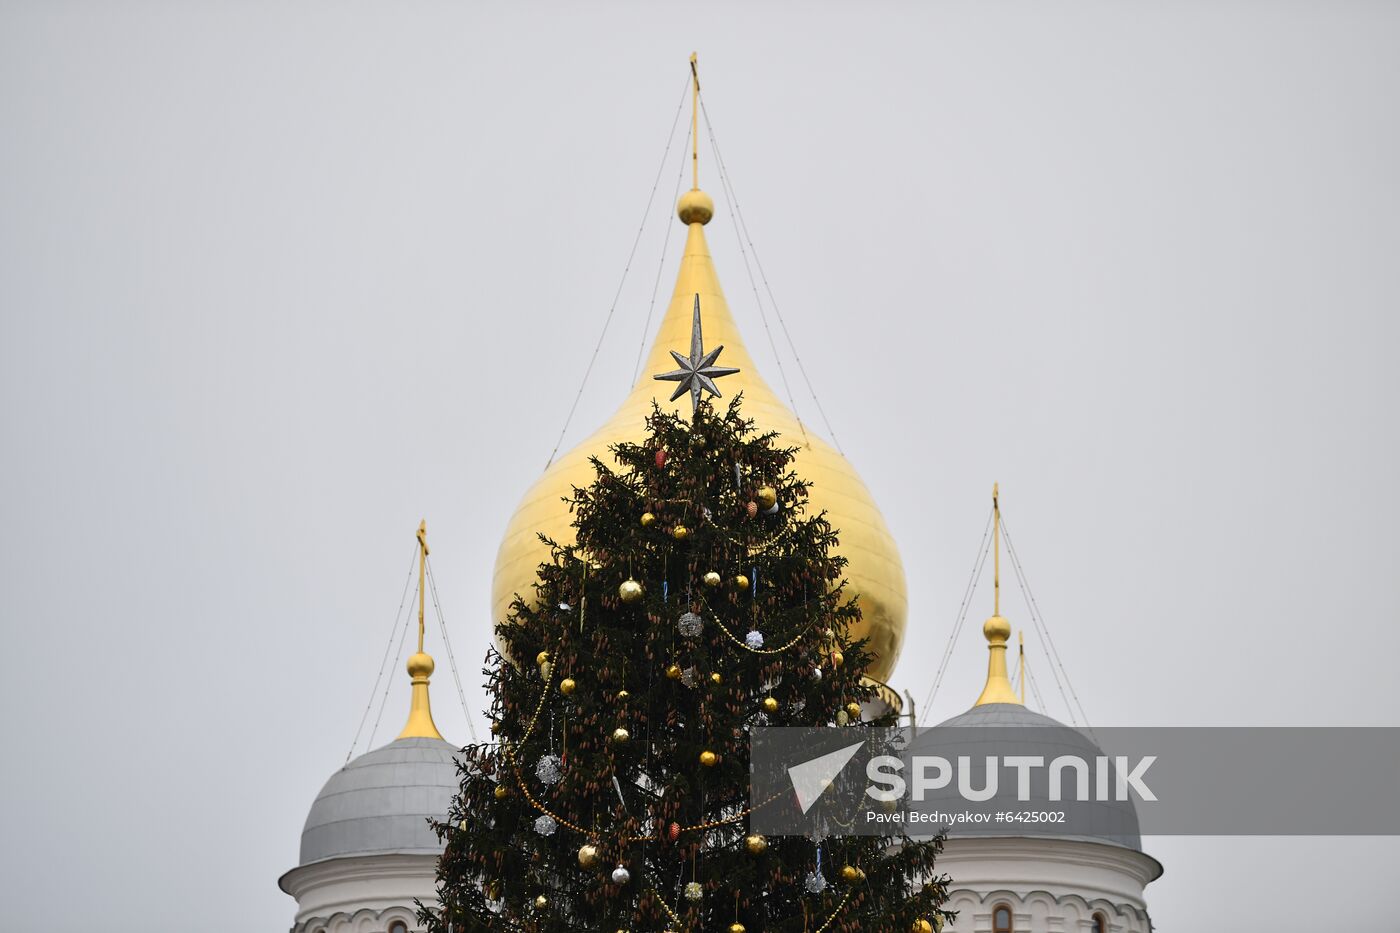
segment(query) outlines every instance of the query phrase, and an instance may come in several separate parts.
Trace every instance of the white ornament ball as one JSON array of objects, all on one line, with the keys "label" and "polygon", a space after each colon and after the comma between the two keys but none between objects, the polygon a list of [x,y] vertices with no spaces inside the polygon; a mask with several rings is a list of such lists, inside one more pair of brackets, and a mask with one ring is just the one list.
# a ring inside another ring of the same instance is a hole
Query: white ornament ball
[{"label": "white ornament ball", "polygon": [[626,867],[622,865],[618,865],[613,871],[611,875],[612,881],[618,885],[626,885],[630,880],[630,873]]},{"label": "white ornament ball", "polygon": [[687,638],[695,638],[701,634],[703,627],[703,619],[697,613],[687,611],[678,618],[677,626],[680,634]]},{"label": "white ornament ball", "polygon": [[820,872],[812,871],[807,875],[804,885],[807,892],[814,894],[819,894],[824,891],[827,885],[825,878]]},{"label": "white ornament ball", "polygon": [[686,900],[693,903],[700,902],[703,897],[703,888],[698,882],[692,881],[685,886],[684,891],[684,896]]},{"label": "white ornament ball", "polygon": [[752,649],[761,649],[764,644],[764,638],[761,632],[753,630],[748,632],[745,638],[746,645]]},{"label": "white ornament ball", "polygon": [[546,785],[555,785],[562,779],[562,760],[558,755],[550,754],[541,758],[537,764],[536,773],[539,780]]},{"label": "white ornament ball", "polygon": [[552,817],[546,814],[538,817],[534,824],[535,831],[539,834],[547,837],[553,835],[557,828],[557,823]]}]

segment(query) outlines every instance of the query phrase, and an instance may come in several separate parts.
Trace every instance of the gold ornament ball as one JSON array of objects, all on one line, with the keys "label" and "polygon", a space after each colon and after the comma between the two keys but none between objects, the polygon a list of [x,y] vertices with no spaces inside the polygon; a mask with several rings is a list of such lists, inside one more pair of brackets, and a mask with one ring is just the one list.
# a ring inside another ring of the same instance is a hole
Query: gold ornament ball
[{"label": "gold ornament ball", "polygon": [[845,726],[849,724],[850,720],[849,714],[843,709],[836,712],[835,721],[838,726]]},{"label": "gold ornament ball", "polygon": [[626,700],[630,695],[627,690],[623,689],[618,691],[616,695],[616,699],[620,701]]},{"label": "gold ornament ball", "polygon": [[677,680],[681,678],[683,672],[678,664],[672,663],[666,667],[665,673],[668,679]]},{"label": "gold ornament ball", "polygon": [[734,588],[739,591],[744,591],[748,589],[750,585],[749,579],[746,575],[740,574],[734,577],[733,582]]},{"label": "gold ornament ball", "polygon": [[672,537],[678,541],[683,541],[687,539],[689,535],[689,530],[686,526],[678,524],[672,529]]},{"label": "gold ornament ball", "polygon": [[578,852],[578,861],[580,866],[585,869],[591,869],[596,867],[601,861],[601,853],[597,846],[590,843],[581,847]]},{"label": "gold ornament ball", "polygon": [[745,847],[749,854],[757,856],[762,854],[768,849],[768,841],[762,834],[751,834],[745,837]]},{"label": "gold ornament ball", "polygon": [[718,685],[722,684],[723,678],[719,672],[712,672],[710,675],[710,680],[713,684]]},{"label": "gold ornament ball", "polygon": [[776,713],[779,708],[779,703],[774,697],[765,697],[762,702],[762,704],[764,711],[770,714]]},{"label": "gold ornament ball", "polygon": [[542,894],[536,897],[534,901],[534,905],[536,909],[543,910],[548,906],[548,898]]},{"label": "gold ornament ball", "polygon": [[841,876],[844,881],[851,884],[856,883],[863,879],[864,875],[863,871],[856,867],[851,865],[846,865],[841,870]]},{"label": "gold ornament ball", "polygon": [[775,489],[770,486],[764,486],[759,489],[755,495],[755,500],[758,506],[765,511],[774,507],[777,502],[777,494]]},{"label": "gold ornament ball", "polygon": [[849,716],[853,719],[859,719],[862,714],[862,710],[860,704],[855,702],[851,702],[846,705],[846,710]]},{"label": "gold ornament ball", "polygon": [[911,933],[933,933],[933,927],[931,923],[925,919],[919,918],[911,927]]},{"label": "gold ornament ball", "polygon": [[831,661],[833,668],[838,668],[842,666],[844,662],[844,656],[842,652],[838,650],[836,650],[831,653]]},{"label": "gold ornament ball", "polygon": [[642,585],[634,579],[629,578],[620,585],[618,590],[619,596],[623,603],[628,604],[632,604],[637,602],[642,599],[644,593]]},{"label": "gold ornament ball", "polygon": [[640,524],[644,527],[649,527],[655,523],[656,517],[652,512],[644,512],[640,519]]},{"label": "gold ornament ball", "polygon": [[498,734],[502,727],[502,723],[499,721],[492,721],[490,725],[490,732],[493,734]]},{"label": "gold ornament ball", "polygon": [[630,738],[630,734],[626,728],[619,727],[613,731],[611,738],[612,742],[616,745],[621,745],[627,743]]},{"label": "gold ornament ball", "polygon": [[736,921],[728,927],[729,933],[746,933],[746,927],[741,923]]},{"label": "gold ornament ball", "polygon": [[576,683],[574,679],[570,678],[564,678],[559,685],[560,692],[565,695],[570,695],[576,690]]},{"label": "gold ornament ball", "polygon": [[509,795],[509,790],[504,784],[497,784],[494,789],[494,795],[497,800],[505,800]]},{"label": "gold ornament ball", "polygon": [[548,651],[542,651],[537,654],[536,661],[537,665],[542,665],[548,662],[550,658]]},{"label": "gold ornament ball", "polygon": [[703,583],[710,588],[718,588],[722,583],[722,577],[718,572],[710,571],[705,574],[703,578]]},{"label": "gold ornament ball", "polygon": [[710,750],[703,750],[699,757],[699,763],[705,767],[713,767],[718,764],[720,757],[718,754]]}]

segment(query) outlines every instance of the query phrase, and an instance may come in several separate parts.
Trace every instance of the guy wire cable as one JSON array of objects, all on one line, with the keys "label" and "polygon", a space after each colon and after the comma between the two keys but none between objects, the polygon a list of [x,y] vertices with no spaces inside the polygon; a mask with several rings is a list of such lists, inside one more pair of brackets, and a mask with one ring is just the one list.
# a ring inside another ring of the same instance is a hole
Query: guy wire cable
[{"label": "guy wire cable", "polygon": [[445,618],[442,612],[430,559],[425,559],[426,575],[443,638],[445,648],[462,708],[467,721],[470,735],[474,744],[479,741],[475,731],[473,718],[467,703],[451,643]]},{"label": "guy wire cable", "polygon": [[717,141],[706,110],[702,101],[701,106],[720,177],[722,191],[735,233],[741,256],[765,333],[777,367],[784,392],[802,433],[804,446],[810,447],[810,442],[806,435],[805,426],[791,389],[782,360],[772,333],[745,246],[745,241],[736,212],[737,204],[728,175],[719,152]]},{"label": "guy wire cable", "polygon": [[[1002,528],[1006,538],[1008,551],[1020,586],[1031,610],[1032,620],[1036,624],[1038,632],[1043,632],[1043,639],[1047,646],[1053,662],[1064,676],[1065,683],[1067,687],[1086,729],[1092,734],[1092,728],[1063,663],[1040,613],[1039,609],[1024,573],[1003,516]],[[1074,708],[1071,708],[1071,717],[1074,717]],[[1052,665],[1052,675],[1056,671]]]},{"label": "guy wire cable", "polygon": [[952,656],[955,645],[965,621],[972,597],[975,591],[990,548],[989,536],[994,510],[989,509],[982,539],[974,565],[964,591],[956,621],[947,643],[934,680],[921,708],[926,712],[930,709]]},{"label": "guy wire cable", "polygon": [[[754,256],[754,261],[787,342],[810,394],[837,451],[844,456],[839,440],[828,418],[797,350],[768,281],[756,249],[753,244],[737,198],[734,194],[731,180],[730,185],[730,195],[734,201],[734,209],[738,217],[738,222]],[[729,175],[712,128],[710,128],[712,143],[723,177],[728,179]],[[709,127],[709,118],[701,99],[701,110],[705,115],[707,127]]]},{"label": "guy wire cable", "polygon": [[[384,692],[382,696],[380,706],[369,739],[369,745],[373,747],[373,742],[383,714],[393,680],[391,676],[386,680]],[[403,625],[394,659],[393,666],[397,667],[398,661],[402,654],[403,646],[410,626],[409,624],[412,618],[412,612],[405,614]],[[415,596],[419,593],[415,586],[414,592]]]},{"label": "guy wire cable", "polygon": [[418,549],[415,545],[412,553],[412,557],[401,596],[401,600],[392,625],[379,671],[371,691],[370,697],[346,758],[346,764],[350,761],[362,733],[363,727],[368,718],[369,712],[373,705],[373,700],[384,674],[390,648],[394,645],[394,634],[399,624],[399,619],[403,612],[412,576],[413,568],[418,556]]},{"label": "guy wire cable", "polygon": [[[686,95],[683,93],[653,185],[643,215],[642,220],[601,332],[560,433],[545,467],[546,471],[552,463],[565,436],[604,341],[646,224],[673,140]],[[689,90],[691,80],[687,76],[685,90]]]},{"label": "guy wire cable", "polygon": [[[666,229],[649,306],[640,341],[632,379],[633,386],[639,377],[647,340],[650,330],[650,323],[652,319],[668,252],[671,233],[675,225],[668,223]],[[682,157],[671,204],[677,203],[687,161]],[[688,127],[683,145],[683,151],[690,142],[690,131]]]}]

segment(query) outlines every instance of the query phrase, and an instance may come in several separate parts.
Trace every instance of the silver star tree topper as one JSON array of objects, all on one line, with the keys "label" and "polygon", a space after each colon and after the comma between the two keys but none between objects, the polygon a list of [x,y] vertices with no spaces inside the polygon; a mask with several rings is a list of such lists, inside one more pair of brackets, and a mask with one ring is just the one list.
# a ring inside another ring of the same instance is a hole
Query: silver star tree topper
[{"label": "silver star tree topper", "polygon": [[739,372],[739,368],[719,367],[714,365],[724,346],[717,347],[707,353],[703,350],[699,294],[695,295],[690,353],[688,358],[673,350],[671,354],[680,368],[670,372],[654,375],[655,380],[675,381],[679,383],[670,400],[674,401],[689,390],[692,397],[693,411],[698,407],[702,389],[716,397],[722,396],[713,379]]}]

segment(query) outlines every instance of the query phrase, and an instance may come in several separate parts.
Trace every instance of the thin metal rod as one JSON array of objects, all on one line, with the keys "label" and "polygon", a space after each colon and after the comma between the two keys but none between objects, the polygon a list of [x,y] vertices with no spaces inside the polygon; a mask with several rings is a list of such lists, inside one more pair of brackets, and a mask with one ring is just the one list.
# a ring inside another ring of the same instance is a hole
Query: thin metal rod
[{"label": "thin metal rod", "polygon": [[1000,616],[999,606],[1000,586],[1000,528],[1001,522],[999,508],[999,501],[998,484],[994,483],[993,496],[994,532],[993,531],[994,547],[994,616]]},{"label": "thin metal rod", "polygon": [[692,74],[692,126],[691,130],[692,148],[693,188],[698,191],[698,97],[700,86],[698,78],[697,53],[693,52],[690,58],[690,66]]},{"label": "thin metal rod", "polygon": [[425,603],[427,595],[425,586],[426,560],[429,552],[426,540],[426,522],[424,518],[420,523],[417,533],[417,538],[419,545],[419,600],[418,623],[418,653],[423,653],[425,632]]}]

